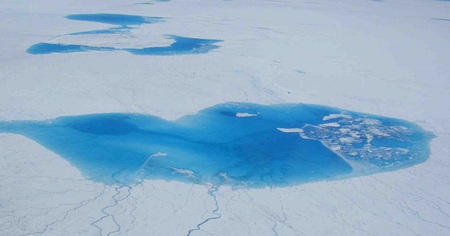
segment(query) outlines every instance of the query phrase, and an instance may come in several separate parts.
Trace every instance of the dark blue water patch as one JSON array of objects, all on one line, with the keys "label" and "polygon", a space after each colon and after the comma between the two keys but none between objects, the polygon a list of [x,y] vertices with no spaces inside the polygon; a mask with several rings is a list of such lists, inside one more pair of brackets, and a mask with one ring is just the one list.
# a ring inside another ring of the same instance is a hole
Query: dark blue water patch
[{"label": "dark blue water patch", "polygon": [[176,41],[168,46],[158,47],[136,48],[123,48],[105,47],[89,46],[85,45],[63,44],[43,43],[39,43],[31,46],[26,52],[30,54],[40,54],[63,53],[90,52],[88,51],[126,51],[136,55],[166,55],[189,54],[198,54],[207,53],[212,50],[220,47],[214,43],[221,42],[221,40],[205,39],[190,38],[172,35],[168,36]]},{"label": "dark blue water patch", "polygon": [[135,114],[101,114],[61,117],[52,120],[0,122],[0,132],[20,134],[32,139],[66,159],[80,170],[84,175],[92,180],[108,184],[123,183],[136,183],[142,179],[152,179],[175,180],[198,184],[229,185],[236,187],[264,187],[289,186],[314,181],[328,180],[394,170],[414,165],[425,161],[429,155],[429,142],[433,136],[415,124],[405,121],[315,105],[297,104],[275,105],[270,106],[242,103],[226,103],[205,109],[194,115],[186,116],[174,121],[165,120],[155,116]]},{"label": "dark blue water patch", "polygon": [[431,18],[432,20],[445,21],[449,21],[450,23],[450,19],[444,18]]},{"label": "dark blue water patch", "polygon": [[101,13],[95,14],[75,14],[66,16],[67,19],[81,21],[85,21],[117,25],[123,26],[138,25],[156,23],[164,21],[164,18],[160,17],[152,17],[132,15],[117,14]]},{"label": "dark blue water patch", "polygon": [[32,54],[40,54],[61,53],[71,53],[78,52],[99,51],[112,51],[117,49],[110,47],[96,47],[81,45],[60,44],[44,43],[37,43],[39,44],[32,45],[27,51],[27,53]]}]

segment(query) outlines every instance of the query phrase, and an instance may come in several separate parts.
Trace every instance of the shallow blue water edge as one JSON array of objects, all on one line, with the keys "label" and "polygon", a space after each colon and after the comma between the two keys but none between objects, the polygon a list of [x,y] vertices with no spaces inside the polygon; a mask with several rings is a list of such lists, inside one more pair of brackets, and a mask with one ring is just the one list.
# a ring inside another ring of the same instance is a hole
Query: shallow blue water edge
[{"label": "shallow blue water edge", "polygon": [[38,121],[22,121],[0,122],[0,132],[20,134],[32,139],[66,159],[91,180],[111,184],[123,183],[128,184],[137,183],[143,179],[175,180],[198,184],[229,185],[235,187],[248,187],[252,188],[289,186],[314,181],[331,180],[339,178],[364,175],[408,167],[426,161],[430,153],[429,142],[434,136],[415,124],[406,121],[315,105],[297,104],[275,105],[270,106],[244,103],[226,103],[205,109],[194,115],[186,116],[174,121],[165,120],[155,116],[136,114],[97,114],[61,117],[52,120]]},{"label": "shallow blue water edge", "polygon": [[153,17],[134,15],[115,14],[105,13],[96,13],[94,14],[76,14],[68,15],[64,18],[71,20],[92,22],[108,24],[114,25],[116,26],[108,29],[86,31],[71,33],[66,35],[90,35],[99,34],[97,35],[106,34],[125,34],[129,33],[131,29],[136,29],[139,25],[159,23],[166,21],[164,17]]}]

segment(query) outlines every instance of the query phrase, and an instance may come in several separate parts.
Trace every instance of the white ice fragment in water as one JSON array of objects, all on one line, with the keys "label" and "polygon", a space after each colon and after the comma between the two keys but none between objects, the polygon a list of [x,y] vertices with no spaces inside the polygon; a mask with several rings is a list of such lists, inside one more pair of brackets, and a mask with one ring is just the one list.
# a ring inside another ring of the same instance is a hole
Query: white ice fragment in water
[{"label": "white ice fragment in water", "polygon": [[341,131],[339,132],[346,134],[344,133],[348,133],[352,130],[348,128],[343,128],[339,129]]},{"label": "white ice fragment in water", "polygon": [[236,117],[244,118],[249,117],[253,117],[257,116],[257,114],[247,113],[236,113]]},{"label": "white ice fragment in water", "polygon": [[232,180],[228,177],[227,173],[223,172],[218,175],[222,177],[225,179],[225,180],[231,182]]},{"label": "white ice fragment in water", "polygon": [[365,134],[367,141],[367,143],[369,143],[373,140],[373,136],[370,134],[365,133],[367,134]]},{"label": "white ice fragment in water", "polygon": [[352,117],[353,116],[342,114],[331,114],[329,115],[322,118],[324,119],[321,119],[325,121],[329,120],[339,118],[351,119]]},{"label": "white ice fragment in water", "polygon": [[299,128],[276,128],[280,131],[286,133],[302,133],[303,131],[303,129]]},{"label": "white ice fragment in water", "polygon": [[397,148],[398,153],[405,155],[409,153],[409,149],[403,148]]},{"label": "white ice fragment in water", "polygon": [[154,154],[150,157],[160,157],[167,156],[167,153],[158,152]]},{"label": "white ice fragment in water", "polygon": [[[301,128],[276,128],[280,131],[286,133],[297,133],[304,139],[314,139],[309,137],[303,132],[305,131]],[[312,133],[314,133],[313,131]]]},{"label": "white ice fragment in water", "polygon": [[355,131],[352,131],[351,133],[350,131],[350,135],[354,138],[359,139],[361,137],[359,132]]},{"label": "white ice fragment in water", "polygon": [[178,173],[187,175],[189,177],[193,177],[191,178],[195,177],[195,175],[193,171],[189,170],[182,169],[176,168],[171,168]]},{"label": "white ice fragment in water", "polygon": [[378,129],[374,128],[370,128],[369,131],[373,134],[377,136],[387,137],[391,136],[390,135]]},{"label": "white ice fragment in water", "polygon": [[345,143],[350,143],[354,142],[354,138],[352,137],[343,137],[339,138],[340,142]]},{"label": "white ice fragment in water", "polygon": [[361,123],[368,125],[380,125],[382,124],[381,121],[374,119],[363,119],[365,120]]},{"label": "white ice fragment in water", "polygon": [[321,124],[318,126],[325,127],[337,127],[335,128],[340,127],[341,127],[340,124],[336,123],[337,122],[334,122],[330,123]]},{"label": "white ice fragment in water", "polygon": [[407,128],[403,126],[398,126],[396,127],[402,131],[408,131],[408,128]]},{"label": "white ice fragment in water", "polygon": [[341,145],[333,145],[332,147],[331,145],[331,150],[334,151],[339,151],[343,148],[342,147]]}]

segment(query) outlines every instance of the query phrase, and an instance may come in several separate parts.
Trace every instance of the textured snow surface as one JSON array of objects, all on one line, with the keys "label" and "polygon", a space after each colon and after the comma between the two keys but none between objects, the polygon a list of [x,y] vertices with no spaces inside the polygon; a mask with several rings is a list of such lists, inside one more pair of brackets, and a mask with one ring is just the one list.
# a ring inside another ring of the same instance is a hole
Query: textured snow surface
[{"label": "textured snow surface", "polygon": [[[89,180],[64,158],[26,137],[9,133],[0,133],[0,235],[450,235],[450,229],[450,112],[446,103],[450,100],[450,45],[450,2],[425,0],[393,1],[350,0],[346,1],[205,1],[183,0],[142,2],[117,0],[7,1],[0,2],[0,42],[0,120],[44,120],[64,116],[101,113],[139,113],[174,120],[224,102],[241,102],[271,105],[283,103],[317,104],[411,121],[437,136],[430,141],[430,156],[427,161],[409,168],[365,176],[284,187],[251,189],[226,186],[201,185],[176,181],[144,180],[133,185],[123,184],[107,185]],[[194,39],[218,39],[217,48],[206,53],[166,56],[141,56],[123,51],[93,51],[36,55],[26,53],[31,46],[40,43],[138,49],[169,46],[176,41],[170,35]],[[376,136],[388,135],[385,130],[372,130],[368,133],[356,134],[336,117],[330,116],[319,125],[303,127],[279,127],[279,131],[297,133],[311,140],[319,140],[333,151],[348,150],[348,143],[359,139],[370,140]],[[116,26],[104,23],[69,20],[68,15],[97,13],[155,17],[165,19],[155,23],[123,28],[114,33],[104,32]],[[326,140],[338,131],[346,136],[337,143]],[[189,169],[175,168],[179,174],[190,175]],[[252,115],[237,115],[236,119],[253,119]],[[367,120],[360,125],[376,126],[376,122]],[[171,153],[155,153],[155,158],[163,158]],[[86,34],[72,34],[76,32],[95,32]],[[223,179],[232,178],[223,172]]]}]

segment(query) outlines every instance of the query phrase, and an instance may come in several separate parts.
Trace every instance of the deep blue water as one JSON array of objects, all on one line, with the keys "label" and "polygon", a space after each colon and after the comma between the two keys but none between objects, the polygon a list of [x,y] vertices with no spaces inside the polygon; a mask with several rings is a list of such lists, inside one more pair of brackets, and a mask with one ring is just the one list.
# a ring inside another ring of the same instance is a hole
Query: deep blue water
[{"label": "deep blue water", "polygon": [[[186,116],[174,121],[165,120],[155,116],[136,114],[96,114],[64,117],[41,121],[22,121],[0,122],[0,132],[20,134],[32,139],[63,157],[79,169],[84,175],[93,180],[109,184],[120,183],[135,183],[142,179],[176,180],[201,184],[228,185],[239,187],[285,186],[309,182],[355,176],[394,170],[414,165],[425,161],[429,155],[429,141],[434,136],[411,122],[314,105],[297,104],[268,106],[243,103],[226,103],[205,109],[194,115]],[[322,120],[329,114],[345,114],[348,116]]]},{"label": "deep blue water", "polygon": [[186,54],[193,54],[206,53],[219,47],[214,44],[221,41],[219,40],[190,38],[172,35],[166,36],[173,39],[176,41],[168,46],[158,47],[136,48],[124,48],[104,47],[100,47],[81,45],[65,44],[43,43],[39,43],[31,46],[26,52],[30,54],[40,54],[63,53],[88,52],[89,51],[126,51],[136,55],[163,55]]}]

